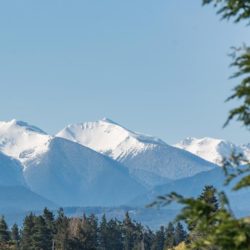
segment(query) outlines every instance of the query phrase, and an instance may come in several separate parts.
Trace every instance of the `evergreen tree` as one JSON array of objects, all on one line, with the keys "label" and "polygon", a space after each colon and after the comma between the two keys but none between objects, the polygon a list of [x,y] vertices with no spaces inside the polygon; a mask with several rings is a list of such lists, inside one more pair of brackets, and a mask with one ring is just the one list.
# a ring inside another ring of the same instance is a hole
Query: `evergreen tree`
[{"label": "evergreen tree", "polygon": [[156,233],[153,246],[152,249],[155,250],[163,250],[165,245],[165,230],[163,226],[162,227],[161,225],[160,230],[156,231]]},{"label": "evergreen tree", "polygon": [[183,225],[179,222],[178,222],[175,228],[175,235],[174,233],[175,244],[177,245],[182,242],[186,240],[187,233],[186,232],[183,227]]},{"label": "evergreen tree", "polygon": [[110,250],[118,250],[123,249],[123,243],[122,230],[122,226],[120,222],[115,219],[111,219],[107,224],[108,230],[108,236],[107,245],[108,243],[107,249]]},{"label": "evergreen tree", "polygon": [[33,243],[34,225],[34,215],[31,213],[25,217],[23,225],[23,228],[21,232],[21,249],[24,250],[33,250]]},{"label": "evergreen tree", "polygon": [[4,218],[4,216],[1,216],[0,221],[0,242],[6,243],[7,242],[10,240],[10,233],[9,233],[7,224]]},{"label": "evergreen tree", "polygon": [[76,240],[75,242],[73,241],[75,245],[75,249],[88,250],[93,250],[97,249],[98,244],[97,237],[98,225],[96,217],[93,215],[92,214],[89,218],[84,215],[83,219],[79,220],[77,224]]},{"label": "evergreen tree", "polygon": [[109,245],[108,242],[110,241],[109,236],[109,231],[108,224],[106,218],[105,214],[104,216],[103,214],[102,219],[100,223],[99,230],[99,238],[98,236],[99,240],[98,239],[99,243],[99,249],[102,250],[108,250],[109,248],[108,249]]},{"label": "evergreen tree", "polygon": [[175,237],[174,232],[175,234],[175,229],[173,223],[170,222],[168,225],[168,226],[166,230],[166,235],[165,246],[168,248],[173,248],[175,245]]},{"label": "evergreen tree", "polygon": [[89,219],[88,219],[90,227],[90,239],[91,243],[90,244],[92,248],[93,249],[97,249],[98,243],[98,221],[95,215],[93,214],[91,215],[90,215]]},{"label": "evergreen tree", "polygon": [[133,250],[139,250],[144,249],[145,245],[144,247],[144,232],[143,234],[144,229],[142,225],[140,224],[142,223],[135,222],[134,225],[134,239]]},{"label": "evergreen tree", "polygon": [[143,237],[144,245],[144,250],[154,250],[155,235],[154,234],[149,228],[146,228],[144,231]]},{"label": "evergreen tree", "polygon": [[135,238],[134,234],[135,232],[135,227],[130,217],[128,212],[126,212],[124,221],[123,222],[123,244],[124,250],[129,250],[133,249]]},{"label": "evergreen tree", "polygon": [[45,222],[48,235],[48,240],[50,243],[51,246],[53,243],[53,236],[55,233],[55,227],[54,214],[46,208],[45,208],[43,212],[43,218]]},{"label": "evergreen tree", "polygon": [[20,248],[19,247],[20,237],[19,229],[17,224],[14,224],[11,229],[11,238],[14,243],[15,243],[16,249]]},{"label": "evergreen tree", "polygon": [[203,190],[200,196],[199,195],[199,199],[205,202],[210,205],[211,205],[212,209],[210,210],[213,212],[217,211],[219,207],[218,205],[218,201],[215,194],[216,194],[216,190],[213,186],[209,185],[206,185]]},{"label": "evergreen tree", "polygon": [[68,226],[69,226],[69,222],[68,218],[64,215],[64,212],[62,208],[61,207],[58,211],[58,214],[55,223],[55,233],[54,238],[55,246],[56,250],[67,250],[68,241],[69,237]]},{"label": "evergreen tree", "polygon": [[35,217],[34,223],[33,242],[33,247],[34,249],[45,250],[50,250],[52,247],[52,241],[50,235],[50,233],[47,227],[44,218],[41,216],[37,216],[39,217]]},{"label": "evergreen tree", "polygon": [[52,235],[53,234],[55,229],[54,222],[54,214],[46,208],[43,211],[43,217],[47,226],[47,227],[50,231]]},{"label": "evergreen tree", "polygon": [[19,241],[20,239],[19,229],[17,224],[16,223],[14,224],[13,225],[11,229],[11,239],[14,241]]}]

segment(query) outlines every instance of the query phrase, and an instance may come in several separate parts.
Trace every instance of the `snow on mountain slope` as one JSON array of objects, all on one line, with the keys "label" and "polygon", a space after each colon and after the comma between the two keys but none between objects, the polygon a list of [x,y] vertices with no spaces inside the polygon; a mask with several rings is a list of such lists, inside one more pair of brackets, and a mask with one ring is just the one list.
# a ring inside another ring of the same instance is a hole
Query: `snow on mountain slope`
[{"label": "snow on mountain slope", "polygon": [[155,145],[165,145],[165,143],[158,138],[142,135],[128,130],[124,128],[118,124],[109,119],[105,118],[99,121],[76,124],[73,124],[68,126],[57,134],[56,136],[64,138],[78,143],[93,149],[99,152],[107,155],[116,160],[120,160],[127,157],[129,155],[135,155],[139,152],[151,147]]},{"label": "snow on mountain slope", "polygon": [[216,164],[221,165],[224,158],[229,158],[233,152],[237,154],[241,153],[245,155],[246,159],[250,160],[250,149],[249,145],[242,146],[238,146],[230,142],[224,140],[212,138],[207,137],[198,139],[196,138],[189,137],[173,146],[186,150],[208,161],[212,162]]},{"label": "snow on mountain slope", "polygon": [[103,155],[81,145],[62,138],[53,138],[50,142],[47,152],[42,155],[38,158],[28,161],[24,173],[25,178],[31,189],[39,194],[64,206],[88,206],[92,205],[109,206],[121,205],[145,190],[141,185],[131,178],[126,168],[125,168],[117,162]]},{"label": "snow on mountain slope", "polygon": [[68,126],[57,134],[57,136],[68,139],[93,149],[114,159],[120,162],[126,166],[134,177],[143,184],[150,186],[164,183],[169,179],[176,179],[194,175],[199,172],[210,169],[215,166],[183,150],[170,146],[158,138],[139,134],[131,131],[108,119],[104,119],[96,122],[90,122],[71,125]]},{"label": "snow on mountain slope", "polygon": [[0,151],[21,161],[25,167],[25,162],[30,159],[34,158],[43,153],[47,151],[49,141],[51,140],[51,136],[48,135],[40,129],[34,126],[32,126],[27,123],[20,121],[14,120],[6,122],[0,122]]},{"label": "snow on mountain slope", "polygon": [[23,177],[23,168],[21,164],[16,160],[0,152],[0,186],[18,186],[20,185],[25,186],[25,181]]}]

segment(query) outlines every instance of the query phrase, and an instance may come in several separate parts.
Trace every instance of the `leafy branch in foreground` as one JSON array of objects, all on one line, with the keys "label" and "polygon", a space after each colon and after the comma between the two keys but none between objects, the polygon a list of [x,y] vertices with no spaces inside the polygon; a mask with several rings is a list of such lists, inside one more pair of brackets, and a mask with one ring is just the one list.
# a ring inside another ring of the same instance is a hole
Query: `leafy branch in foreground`
[{"label": "leafy branch in foreground", "polygon": [[[189,229],[189,241],[187,245],[187,249],[204,250],[245,250],[250,249],[250,220],[247,218],[236,218],[230,208],[228,198],[223,192],[219,192],[215,189],[211,187],[206,187],[201,196],[197,198],[186,198],[176,193],[171,193],[165,196],[161,196],[151,205],[164,206],[171,204],[172,202],[176,202],[182,205],[182,209],[176,220],[186,222]],[[248,130],[250,127],[250,47],[243,46],[239,49],[235,48],[232,55],[233,59],[231,66],[236,67],[238,71],[231,77],[240,79],[239,84],[233,89],[233,93],[226,101],[234,100],[241,101],[240,105],[230,111],[225,126],[233,119],[240,121]],[[237,182],[233,186],[233,190],[238,190],[250,186],[250,164],[245,160],[243,155],[233,152],[232,157],[224,161],[224,172],[226,176],[225,184],[229,184],[233,180]],[[243,21],[250,21],[250,0],[202,0],[203,5],[213,4],[218,9],[217,14],[221,15],[222,19],[233,19],[236,23]],[[207,197],[208,194],[213,195],[213,199]]]},{"label": "leafy branch in foreground", "polygon": [[[233,94],[225,101],[236,100],[241,100],[242,104],[229,112],[229,116],[224,126],[228,125],[229,122],[234,118],[239,121],[243,123],[244,126],[249,129],[250,127],[250,47],[244,45],[239,48],[233,48],[233,54],[232,52],[233,61],[231,66],[238,68],[235,74],[233,74],[232,78],[240,78],[241,80],[239,84],[233,89]],[[217,14],[221,15],[222,19],[233,19],[236,23],[241,21],[250,19],[250,0],[202,0],[203,5],[213,4],[214,6],[219,8]]]},{"label": "leafy branch in foreground", "polygon": [[[149,206],[166,206],[174,202],[179,203],[182,207],[181,211],[175,220],[185,222],[189,230],[188,240],[186,245],[186,249],[199,250],[245,250],[250,249],[250,222],[248,218],[236,218],[230,207],[229,201],[225,193],[217,190],[212,186],[205,186],[201,195],[197,198],[191,197],[187,198],[177,193],[173,192],[164,196],[160,196]],[[223,166],[226,178],[225,185],[228,185],[231,181],[236,180],[235,184],[233,186],[233,190],[237,190],[248,187],[250,186],[250,164],[244,157],[242,154],[233,153],[231,157],[227,159],[224,159]]]},{"label": "leafy branch in foreground", "polygon": [[240,106],[235,108],[230,111],[229,116],[224,126],[225,126],[234,118],[243,123],[246,128],[250,129],[250,48],[245,46],[244,46],[239,49],[233,49],[236,51],[234,55],[234,60],[232,64],[231,65],[238,68],[238,70],[232,77],[232,78],[236,78],[240,77],[241,81],[239,85],[237,85],[233,90],[233,94],[225,101],[229,101],[234,99],[243,101],[241,105]]},{"label": "leafy branch in foreground", "polygon": [[227,185],[231,183],[234,180],[240,177],[242,177],[233,185],[233,190],[236,191],[250,186],[250,175],[247,173],[250,173],[250,164],[243,154],[238,154],[232,153],[231,157],[227,159],[225,158],[223,161],[223,169],[226,179],[224,184]]},{"label": "leafy branch in foreground", "polygon": [[234,21],[237,22],[247,19],[250,17],[250,1],[248,0],[203,0],[203,5],[209,4],[213,3],[215,7],[219,6],[219,11],[218,9],[217,13],[222,15],[222,19],[227,19],[234,18]]},{"label": "leafy branch in foreground", "polygon": [[186,198],[173,192],[165,196],[160,196],[152,205],[164,206],[173,203],[171,202],[176,202],[182,205],[182,209],[179,215],[177,216],[176,221],[184,221],[186,224],[189,230],[188,242],[186,248],[189,249],[201,250],[205,249],[214,250],[220,250],[250,249],[250,225],[246,219],[237,219],[231,211],[227,197],[223,192],[219,192],[211,186],[204,187],[203,193],[197,198]]}]

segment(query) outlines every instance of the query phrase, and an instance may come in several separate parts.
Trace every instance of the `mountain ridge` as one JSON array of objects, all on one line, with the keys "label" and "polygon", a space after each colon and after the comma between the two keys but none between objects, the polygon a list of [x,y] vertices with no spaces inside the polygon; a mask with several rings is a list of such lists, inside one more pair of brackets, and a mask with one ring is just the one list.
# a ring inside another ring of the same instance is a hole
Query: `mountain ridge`
[{"label": "mountain ridge", "polygon": [[[185,152],[169,145],[157,137],[139,134],[128,129],[109,119],[103,119],[98,121],[92,122],[72,124],[63,129],[56,134],[56,136],[67,139],[93,149],[119,162],[129,169],[132,176],[141,183],[149,187],[156,184],[161,184],[162,178],[176,179],[189,176],[202,171],[215,167],[213,164],[209,163],[202,159],[185,151]],[[144,176],[139,175],[144,171]],[[158,183],[156,181],[158,175]]]},{"label": "mountain ridge", "polygon": [[221,165],[223,164],[223,159],[225,159],[230,158],[232,154],[236,154],[237,155],[242,154],[246,160],[250,160],[250,145],[237,145],[231,142],[226,140],[208,137],[198,138],[192,137],[188,137],[173,146],[183,149],[200,157],[206,160],[216,164]]}]

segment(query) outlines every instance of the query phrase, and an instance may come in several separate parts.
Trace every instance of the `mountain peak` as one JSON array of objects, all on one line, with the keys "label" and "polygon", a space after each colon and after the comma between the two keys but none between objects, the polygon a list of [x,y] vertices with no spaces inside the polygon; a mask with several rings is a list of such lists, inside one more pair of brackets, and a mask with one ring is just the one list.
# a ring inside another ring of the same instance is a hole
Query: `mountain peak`
[{"label": "mountain peak", "polygon": [[208,161],[221,165],[223,161],[224,158],[229,158],[233,152],[237,154],[240,153],[244,154],[246,158],[250,158],[250,153],[247,152],[247,148],[244,148],[244,146],[239,146],[234,144],[229,141],[224,140],[222,139],[207,137],[202,138],[198,138],[188,137],[175,145],[173,145],[177,147],[188,151]]},{"label": "mountain peak", "polygon": [[25,122],[14,119],[6,122],[0,122],[0,151],[4,152],[7,155],[19,160],[23,162],[32,158],[39,154],[40,154],[47,150],[47,147],[50,140],[51,136],[47,135],[44,131],[34,126],[29,124]]},{"label": "mountain peak", "polygon": [[14,119],[13,119],[9,121],[0,121],[0,128],[10,129],[14,128],[12,129],[22,128],[29,131],[45,135],[47,135],[48,134],[39,128],[26,122],[20,120]]},{"label": "mountain peak", "polygon": [[150,145],[153,146],[161,144],[167,145],[166,143],[159,139],[155,137],[144,135],[134,132],[107,118],[104,118],[95,122],[89,122],[69,125],[57,134],[58,137],[62,137],[66,139],[71,140],[78,143],[91,148],[95,150],[109,155],[112,151],[112,154],[115,159],[121,157],[121,154],[126,154],[131,150],[135,152],[139,150],[143,150]]},{"label": "mountain peak", "polygon": [[100,120],[100,121],[109,123],[118,125],[118,123],[114,122],[112,119],[105,117]]}]

